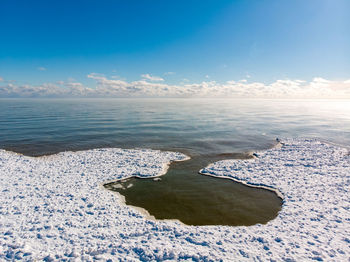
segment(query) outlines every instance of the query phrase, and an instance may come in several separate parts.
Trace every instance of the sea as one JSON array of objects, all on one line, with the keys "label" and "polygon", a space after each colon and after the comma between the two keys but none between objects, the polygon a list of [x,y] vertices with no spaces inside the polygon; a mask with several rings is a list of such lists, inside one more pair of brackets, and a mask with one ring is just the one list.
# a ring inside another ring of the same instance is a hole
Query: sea
[{"label": "sea", "polygon": [[80,150],[105,147],[138,148],[145,148],[180,151],[190,155],[217,154],[267,149],[276,138],[291,137],[299,137],[316,138],[345,146],[350,146],[350,100],[250,100],[218,99],[125,99],[27,99],[0,99],[0,148],[17,152],[32,156],[46,155],[69,150]]}]

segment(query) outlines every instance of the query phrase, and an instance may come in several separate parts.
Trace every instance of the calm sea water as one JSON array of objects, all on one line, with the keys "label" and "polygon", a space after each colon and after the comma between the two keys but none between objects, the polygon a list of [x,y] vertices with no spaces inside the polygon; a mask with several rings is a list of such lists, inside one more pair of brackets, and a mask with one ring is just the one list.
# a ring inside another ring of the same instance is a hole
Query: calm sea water
[{"label": "calm sea water", "polygon": [[[312,137],[350,147],[350,101],[340,100],[334,101],[256,100],[168,99],[105,99],[83,100],[69,99],[65,100],[43,99],[2,99],[0,103],[0,148],[35,156],[45,155],[67,150],[79,150],[103,147],[146,148],[180,151],[191,156],[191,160],[172,164],[168,172],[160,181],[133,179],[105,185],[109,189],[117,191],[125,196],[127,204],[142,207],[159,219],[178,219],[187,224],[196,225],[250,225],[258,223],[265,223],[277,216],[283,201],[274,193],[267,190],[251,188],[232,181],[198,175],[199,170],[212,162],[229,158],[247,158],[246,152],[267,149],[274,145],[276,137]],[[124,189],[120,189],[120,185],[124,185]]]},{"label": "calm sea water", "polygon": [[315,137],[348,146],[350,145],[350,101],[308,101],[239,100],[161,99],[121,99],[69,100],[2,99],[0,103],[0,147],[29,155],[43,155],[68,150],[76,150],[101,147],[115,147],[130,148],[141,147],[146,148],[180,150],[191,155],[242,152],[269,147],[276,137]]}]

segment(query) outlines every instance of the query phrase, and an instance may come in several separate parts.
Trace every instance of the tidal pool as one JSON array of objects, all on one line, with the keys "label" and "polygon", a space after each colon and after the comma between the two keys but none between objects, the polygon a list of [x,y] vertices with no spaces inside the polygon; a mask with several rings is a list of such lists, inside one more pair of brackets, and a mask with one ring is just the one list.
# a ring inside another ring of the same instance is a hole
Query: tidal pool
[{"label": "tidal pool", "polygon": [[225,225],[236,226],[245,225],[247,226],[259,223],[263,224],[275,218],[280,210],[282,205],[282,200],[275,192],[265,189],[250,187],[231,180],[202,175],[198,173],[200,169],[215,161],[226,159],[246,159],[252,156],[248,154],[244,154],[234,153],[235,154],[207,155],[202,155],[193,157],[189,160],[181,162],[172,162],[166,175],[156,178],[131,178],[110,183],[103,185],[108,189],[118,192],[125,197],[126,204],[146,209],[149,213],[157,219],[176,219],[188,225]]}]

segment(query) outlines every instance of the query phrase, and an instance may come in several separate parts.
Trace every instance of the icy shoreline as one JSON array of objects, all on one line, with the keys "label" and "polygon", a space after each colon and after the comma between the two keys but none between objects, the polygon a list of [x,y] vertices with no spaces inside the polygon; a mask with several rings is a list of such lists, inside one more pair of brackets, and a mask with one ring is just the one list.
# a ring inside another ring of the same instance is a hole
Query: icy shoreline
[{"label": "icy shoreline", "polygon": [[74,152],[65,152],[50,156],[35,158],[0,150],[1,199],[0,246],[0,260],[67,260],[71,259],[92,261],[93,259],[154,260],[222,260],[226,261],[239,260],[304,260],[347,261],[350,255],[350,196],[349,192],[350,178],[350,157],[346,149],[314,140],[302,139],[284,139],[282,147],[260,152],[258,158],[250,160],[225,160],[214,163],[203,169],[202,173],[209,175],[234,179],[256,185],[264,185],[274,188],[283,194],[284,204],[279,216],[265,225],[257,225],[246,227],[208,226],[186,226],[174,221],[155,221],[147,219],[137,211],[122,204],[119,196],[107,190],[101,190],[101,183],[128,177],[132,175],[142,177],[154,177],[164,173],[167,165],[172,161],[184,160],[186,156],[180,153],[143,150],[102,149]]}]

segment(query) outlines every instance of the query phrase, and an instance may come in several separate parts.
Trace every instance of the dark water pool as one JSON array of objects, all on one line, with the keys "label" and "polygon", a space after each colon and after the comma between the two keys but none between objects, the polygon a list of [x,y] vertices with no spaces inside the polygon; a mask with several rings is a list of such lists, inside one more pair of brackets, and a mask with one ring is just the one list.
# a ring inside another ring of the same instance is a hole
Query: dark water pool
[{"label": "dark water pool", "polygon": [[209,163],[224,159],[240,159],[249,158],[249,154],[223,154],[225,155],[205,156],[198,156],[186,161],[172,163],[166,175],[153,179],[131,178],[113,183],[106,184],[105,188],[116,191],[125,196],[126,204],[144,208],[153,216],[158,219],[177,219],[188,225],[228,225],[232,226],[247,225],[253,225],[259,223],[263,224],[276,217],[282,205],[282,200],[275,193],[268,190],[250,187],[241,184],[228,179],[216,178],[198,174],[198,171]]}]

